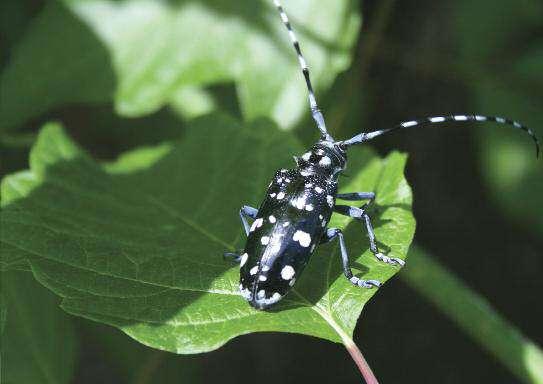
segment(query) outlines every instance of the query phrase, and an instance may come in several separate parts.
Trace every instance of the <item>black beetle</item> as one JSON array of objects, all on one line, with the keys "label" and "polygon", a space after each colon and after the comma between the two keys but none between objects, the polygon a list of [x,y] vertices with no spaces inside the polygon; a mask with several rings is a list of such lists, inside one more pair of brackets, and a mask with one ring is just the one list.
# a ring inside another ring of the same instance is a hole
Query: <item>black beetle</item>
[{"label": "black beetle", "polygon": [[[309,71],[287,16],[278,0],[273,0],[292,40],[307,85],[312,116],[321,132],[320,140],[307,152],[296,158],[296,168],[288,170],[284,169],[277,171],[266,192],[266,196],[258,209],[247,206],[241,207],[240,216],[248,239],[242,254],[224,253],[240,262],[240,290],[243,297],[256,309],[266,309],[284,297],[300,276],[316,246],[338,237],[344,274],[355,285],[366,288],[380,287],[381,282],[374,280],[363,280],[353,275],[349,265],[349,260],[342,232],[337,228],[326,228],[332,214],[336,212],[364,222],[368,233],[371,252],[382,262],[400,266],[405,265],[403,260],[386,256],[378,250],[370,218],[367,213],[367,207],[375,198],[374,192],[358,192],[338,194],[338,177],[346,167],[348,147],[366,142],[374,138],[397,129],[451,121],[490,121],[525,130],[535,141],[537,156],[539,152],[538,140],[531,130],[518,122],[504,118],[469,114],[437,116],[403,122],[392,128],[359,134],[346,141],[335,141],[327,131],[323,116],[317,105],[309,75]],[[353,201],[368,201],[360,207],[335,204],[336,198]],[[252,226],[248,223],[247,218],[253,218]]]}]

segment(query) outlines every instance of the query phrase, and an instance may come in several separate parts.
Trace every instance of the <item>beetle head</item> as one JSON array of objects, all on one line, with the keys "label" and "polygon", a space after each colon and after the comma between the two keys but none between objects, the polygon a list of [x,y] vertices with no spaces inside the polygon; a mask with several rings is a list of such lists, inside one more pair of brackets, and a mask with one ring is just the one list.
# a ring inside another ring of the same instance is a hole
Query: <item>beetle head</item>
[{"label": "beetle head", "polygon": [[301,156],[296,158],[297,163],[299,168],[304,169],[308,169],[314,172],[318,172],[334,176],[338,174],[345,169],[347,158],[346,152],[337,144],[331,141],[322,140],[315,144],[312,148]]}]

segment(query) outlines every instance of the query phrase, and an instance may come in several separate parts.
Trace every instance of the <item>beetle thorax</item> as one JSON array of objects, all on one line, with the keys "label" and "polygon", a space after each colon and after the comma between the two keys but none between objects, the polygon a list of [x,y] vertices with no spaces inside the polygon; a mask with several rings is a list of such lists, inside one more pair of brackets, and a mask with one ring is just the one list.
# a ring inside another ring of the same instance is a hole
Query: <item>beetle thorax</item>
[{"label": "beetle thorax", "polygon": [[336,180],[338,176],[345,168],[347,157],[345,152],[337,145],[331,142],[325,141],[319,141],[307,152],[300,157],[295,157],[298,167],[302,173],[313,174],[319,174]]}]

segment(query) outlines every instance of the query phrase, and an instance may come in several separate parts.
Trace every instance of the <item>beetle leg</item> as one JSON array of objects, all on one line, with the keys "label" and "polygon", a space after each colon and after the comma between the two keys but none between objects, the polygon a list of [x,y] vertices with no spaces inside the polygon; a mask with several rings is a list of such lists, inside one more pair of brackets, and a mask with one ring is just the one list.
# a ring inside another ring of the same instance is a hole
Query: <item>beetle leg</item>
[{"label": "beetle leg", "polygon": [[395,265],[404,266],[406,261],[398,258],[394,258],[387,256],[380,252],[377,246],[376,241],[375,235],[371,221],[369,216],[365,210],[367,204],[360,208],[349,206],[337,205],[334,207],[334,211],[358,220],[363,220],[365,224],[369,238],[370,246],[371,251],[377,259],[385,263]]},{"label": "beetle leg", "polygon": [[353,192],[351,193],[339,193],[336,195],[337,199],[352,201],[366,200],[370,200],[370,204],[375,198],[375,193],[373,192]]},{"label": "beetle leg", "polygon": [[249,217],[253,219],[256,219],[258,212],[258,210],[252,207],[244,205],[240,210],[239,213],[246,235],[248,235],[250,230],[250,227],[247,221],[247,217]]},{"label": "beetle leg", "polygon": [[223,258],[224,260],[228,259],[232,259],[233,262],[238,263],[241,261],[241,257],[239,254],[230,252],[224,252],[223,254]]},{"label": "beetle leg", "polygon": [[337,228],[330,228],[326,230],[320,243],[326,243],[338,237],[339,241],[343,270],[344,274],[349,281],[353,284],[360,287],[367,288],[380,287],[382,283],[377,280],[363,280],[353,275],[352,271],[349,265],[349,260],[347,251],[343,235],[341,230]]}]

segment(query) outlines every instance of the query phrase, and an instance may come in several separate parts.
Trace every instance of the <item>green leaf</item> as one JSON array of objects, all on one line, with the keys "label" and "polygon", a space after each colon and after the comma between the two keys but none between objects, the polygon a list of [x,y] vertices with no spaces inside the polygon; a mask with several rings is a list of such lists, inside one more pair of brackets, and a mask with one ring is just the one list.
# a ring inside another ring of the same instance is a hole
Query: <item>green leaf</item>
[{"label": "green leaf", "polygon": [[[27,259],[37,279],[62,297],[62,308],[71,313],[115,326],[146,345],[179,353],[194,353],[212,350],[236,336],[258,331],[277,331],[301,333],[348,344],[364,304],[377,292],[355,287],[342,275],[337,243],[321,246],[294,289],[272,313],[253,310],[240,296],[238,290],[239,272],[237,267],[222,260],[222,252],[242,248],[243,238],[237,212],[242,204],[257,206],[275,170],[293,165],[291,155],[302,153],[303,149],[291,135],[260,119],[244,127],[226,116],[209,116],[195,121],[179,142],[129,153],[115,165],[100,166],[75,146],[58,125],[52,123],[43,129],[30,157],[30,171],[6,177],[2,184],[2,244],[8,259]],[[354,148],[350,154],[349,178],[342,178],[342,191],[373,190],[377,192],[377,207],[373,213],[377,236],[391,256],[404,258],[413,236],[415,223],[410,211],[411,191],[403,175],[406,156],[396,152],[381,160],[365,148]],[[343,217],[333,217],[331,225],[343,226],[356,274],[363,278],[387,281],[398,269],[376,261],[369,251],[362,224]]]},{"label": "green leaf", "polygon": [[[66,1],[73,10],[89,25],[108,47],[112,55],[118,82],[115,103],[118,113],[127,116],[139,116],[156,110],[172,101],[182,110],[184,104],[193,102],[191,92],[183,102],[182,88],[235,81],[244,117],[270,116],[282,126],[289,126],[298,121],[307,110],[307,92],[287,33],[271,0],[225,2],[221,0],[190,2],[159,2],[152,0],[109,1],[105,0]],[[286,5],[310,66],[316,89],[326,89],[338,73],[347,68],[350,61],[350,50],[354,44],[360,23],[356,5],[348,0],[328,0],[307,2],[293,2]]]},{"label": "green leaf", "polygon": [[2,273],[2,294],[6,302],[1,307],[8,307],[7,316],[7,323],[2,337],[1,350],[2,359],[1,382],[7,384],[33,384],[37,383],[56,384],[69,383],[72,377],[76,355],[76,337],[69,317],[58,309],[58,298],[46,290],[33,279],[31,274],[23,272]]},{"label": "green leaf", "polygon": [[31,23],[20,43],[14,48],[10,60],[0,75],[0,129],[13,128],[53,108],[69,103],[99,103],[111,100],[115,80],[106,50],[88,28],[60,3],[51,0],[45,7],[39,16]]},{"label": "green leaf", "polygon": [[[10,55],[11,59],[1,74],[0,93],[0,128],[13,128],[54,108],[73,103],[101,103],[113,100],[118,114],[130,117],[146,115],[169,104],[182,114],[190,117],[210,111],[216,103],[210,93],[202,87],[231,81],[235,84],[243,115],[248,118],[267,115],[285,127],[293,126],[308,111],[307,91],[290,41],[271,0],[237,2],[201,1],[158,2],[153,0],[110,1],[106,0],[66,0],[49,2]],[[327,0],[316,2],[295,2],[287,6],[310,67],[314,84],[318,90],[328,88],[337,75],[348,67],[360,23],[360,17],[356,4],[348,0]]]}]

